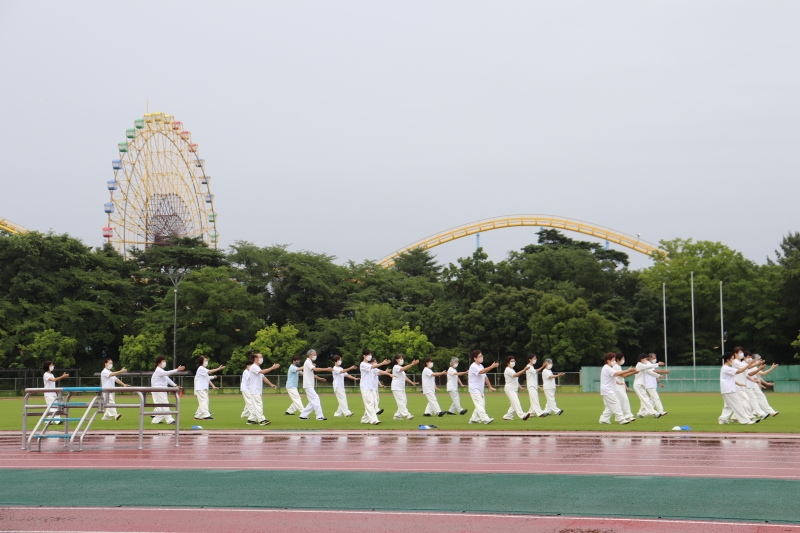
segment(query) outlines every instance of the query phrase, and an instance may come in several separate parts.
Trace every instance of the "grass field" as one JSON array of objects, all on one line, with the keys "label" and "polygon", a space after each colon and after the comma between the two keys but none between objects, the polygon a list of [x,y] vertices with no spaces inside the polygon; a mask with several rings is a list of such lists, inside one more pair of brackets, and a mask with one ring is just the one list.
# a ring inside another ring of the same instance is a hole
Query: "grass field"
[{"label": "grass field", "polygon": [[[467,424],[473,407],[468,394],[461,394],[462,405],[471,411],[464,416],[422,417],[426,401],[420,393],[408,394],[408,408],[415,417],[412,421],[396,421],[391,418],[397,408],[391,393],[382,393],[380,405],[385,411],[380,417],[382,424],[376,427],[360,424],[363,408],[360,394],[350,394],[348,398],[350,408],[355,414],[348,418],[333,418],[338,404],[333,394],[320,394],[322,405],[327,421],[317,421],[312,418],[306,421],[283,414],[290,403],[287,394],[265,394],[263,398],[265,416],[273,423],[265,427],[247,425],[240,417],[244,402],[239,395],[211,395],[210,406],[215,420],[194,421],[193,415],[198,405],[194,396],[184,396],[181,400],[181,428],[190,429],[194,425],[200,425],[205,429],[292,430],[315,429],[374,429],[387,430],[416,429],[421,424],[432,424],[443,430],[525,430],[548,431],[669,431],[672,427],[688,425],[695,431],[710,432],[791,433],[800,431],[800,394],[769,394],[768,398],[774,409],[781,411],[779,416],[751,426],[736,424],[718,425],[718,417],[723,406],[720,394],[684,393],[661,394],[662,402],[669,415],[659,419],[645,418],[628,425],[599,425],[598,420],[604,406],[599,394],[579,393],[557,395],[557,403],[564,411],[564,415],[508,421],[502,419],[509,406],[506,395],[499,391],[486,394],[487,413],[496,420],[490,425]],[[0,399],[0,430],[21,430],[22,399]],[[101,421],[98,417],[91,428],[98,430],[138,429],[138,410],[121,408],[122,419],[118,421]],[[445,409],[450,407],[450,398],[445,394],[438,394],[440,405]],[[640,405],[634,394],[629,394],[634,414]],[[529,406],[526,394],[520,396],[524,410]],[[118,396],[118,402],[134,400],[131,396]],[[29,427],[34,426],[36,418],[29,419]],[[155,428],[147,419],[146,428]],[[76,416],[78,410],[72,410],[71,415]],[[539,401],[544,405],[544,399],[542,394]],[[159,428],[167,429],[163,423]]]}]

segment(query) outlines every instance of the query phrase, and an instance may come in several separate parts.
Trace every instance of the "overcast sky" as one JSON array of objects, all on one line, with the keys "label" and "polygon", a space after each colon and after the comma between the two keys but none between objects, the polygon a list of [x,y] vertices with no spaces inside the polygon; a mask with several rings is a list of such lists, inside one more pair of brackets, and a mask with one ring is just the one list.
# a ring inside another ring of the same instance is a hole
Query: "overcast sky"
[{"label": "overcast sky", "polygon": [[[175,115],[192,133],[211,176],[222,246],[244,239],[260,245],[279,243],[359,261],[373,259],[440,230],[479,219],[508,214],[552,214],[589,221],[656,242],[679,237],[720,241],[763,263],[787,232],[799,230],[800,152],[800,2],[682,2],[126,2],[0,2],[0,215],[32,229],[67,232],[94,246],[102,244],[103,209],[118,143],[146,107]],[[536,239],[536,227],[484,233],[480,240],[494,260]],[[475,250],[472,237],[435,249],[440,260],[452,261]],[[650,261],[640,256],[632,265],[645,267]]]}]

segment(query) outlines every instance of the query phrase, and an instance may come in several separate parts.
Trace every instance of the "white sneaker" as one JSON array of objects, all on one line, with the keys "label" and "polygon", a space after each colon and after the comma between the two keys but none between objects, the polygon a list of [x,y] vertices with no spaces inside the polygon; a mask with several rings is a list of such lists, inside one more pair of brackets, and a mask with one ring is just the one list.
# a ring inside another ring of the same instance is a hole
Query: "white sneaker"
[{"label": "white sneaker", "polygon": [[494,418],[491,418],[487,421],[483,423],[487,425],[493,422],[494,420]]},{"label": "white sneaker", "polygon": [[513,416],[512,418],[508,418],[504,416],[503,418],[502,416],[503,420],[513,421],[511,420],[513,420]]},{"label": "white sneaker", "polygon": [[413,415],[409,415],[405,417],[407,421],[408,420],[412,420],[414,417]]},{"label": "white sneaker", "polygon": [[610,425],[611,423],[612,422],[607,422],[599,421],[599,424],[605,424]]},{"label": "white sneaker", "polygon": [[628,424],[632,421],[628,419],[626,420],[625,420],[621,422],[620,421],[620,425],[623,425]]},{"label": "white sneaker", "polygon": [[719,424],[721,425],[725,425],[730,423],[728,421],[720,420],[719,420]]}]

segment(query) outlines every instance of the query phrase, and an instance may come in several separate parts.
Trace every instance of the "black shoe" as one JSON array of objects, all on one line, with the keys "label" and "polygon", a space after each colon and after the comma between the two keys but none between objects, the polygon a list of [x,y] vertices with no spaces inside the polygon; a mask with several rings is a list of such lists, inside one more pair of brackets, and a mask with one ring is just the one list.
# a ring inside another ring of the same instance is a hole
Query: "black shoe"
[{"label": "black shoe", "polygon": [[254,421],[247,420],[246,424],[249,425],[257,425],[258,423]]},{"label": "black shoe", "polygon": [[443,411],[439,412],[437,416],[440,417],[442,417],[446,414],[444,413],[446,412]]},{"label": "black shoe", "polygon": [[465,415],[468,411],[467,409],[463,409],[458,413],[461,415]]},{"label": "black shoe", "polygon": [[561,416],[563,414],[564,410],[562,410],[558,412],[557,415],[557,416]]},{"label": "black shoe", "polygon": [[299,420],[308,420],[308,418],[306,417],[299,417]]},{"label": "black shoe", "polygon": [[425,417],[429,417],[433,415],[429,414],[426,414],[428,413],[422,415]]},{"label": "black shoe", "polygon": [[376,415],[379,415],[383,413],[384,411],[384,409],[379,409],[376,413]]},{"label": "black shoe", "polygon": [[529,413],[525,413],[522,419],[523,420],[528,420],[530,418],[531,414]]},{"label": "black shoe", "polygon": [[288,412],[289,411],[285,412],[285,415],[293,416],[293,414]]},{"label": "black shoe", "polygon": [[203,420],[214,420],[214,418],[210,416],[208,417],[203,418]]},{"label": "black shoe", "polygon": [[264,426],[269,425],[271,422],[268,420],[264,420],[259,423],[259,425]]},{"label": "black shoe", "polygon": [[328,419],[325,417],[320,417],[322,418],[317,418],[317,420],[321,420],[324,421]]}]

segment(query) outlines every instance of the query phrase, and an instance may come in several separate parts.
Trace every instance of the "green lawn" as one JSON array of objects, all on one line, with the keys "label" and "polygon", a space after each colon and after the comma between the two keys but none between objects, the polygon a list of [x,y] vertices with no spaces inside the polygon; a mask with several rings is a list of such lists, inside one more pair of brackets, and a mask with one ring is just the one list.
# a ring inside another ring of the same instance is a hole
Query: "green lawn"
[{"label": "green lawn", "polygon": [[[781,414],[776,418],[770,418],[756,425],[744,426],[737,423],[719,425],[717,421],[722,408],[722,400],[720,394],[686,393],[662,394],[662,401],[669,415],[660,419],[640,419],[629,425],[599,425],[598,420],[604,406],[599,394],[577,393],[557,395],[557,404],[565,411],[563,415],[510,421],[501,420],[509,406],[506,395],[500,391],[487,394],[487,413],[496,420],[490,425],[469,425],[468,420],[473,408],[468,394],[461,394],[462,405],[471,411],[465,416],[422,417],[426,402],[420,393],[408,394],[408,408],[416,419],[409,421],[395,421],[391,419],[396,407],[392,393],[382,393],[380,406],[386,410],[380,417],[382,424],[376,428],[360,424],[363,409],[360,394],[350,394],[348,400],[354,415],[349,418],[333,418],[338,403],[332,393],[320,395],[327,421],[317,421],[312,418],[306,421],[283,414],[290,403],[287,394],[265,393],[263,399],[265,416],[273,422],[267,427],[249,426],[240,418],[243,402],[241,396],[232,394],[212,395],[210,401],[215,420],[196,421],[192,418],[197,404],[194,396],[183,396],[181,403],[181,427],[187,429],[198,423],[205,429],[293,430],[304,429],[374,429],[387,430],[416,429],[419,424],[432,424],[444,430],[521,430],[552,431],[669,431],[675,425],[689,425],[693,431],[710,432],[768,432],[787,433],[798,432],[800,425],[800,394],[768,394],[769,403]],[[19,430],[21,426],[21,399],[0,399],[0,430]],[[138,410],[124,409],[122,419],[117,422],[96,420],[91,428],[99,430],[138,428]],[[446,394],[439,394],[440,405],[445,409],[449,408],[450,400]],[[630,394],[631,406],[635,414],[640,404],[634,394]],[[521,399],[524,410],[528,407],[527,393]],[[29,421],[30,428],[36,419],[32,417]],[[542,394],[540,400],[544,406],[544,399]]]}]

